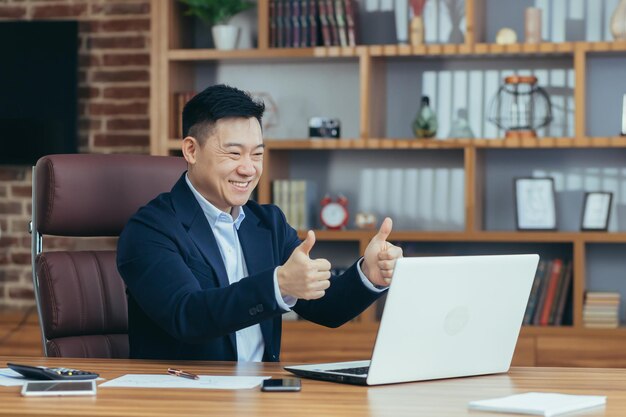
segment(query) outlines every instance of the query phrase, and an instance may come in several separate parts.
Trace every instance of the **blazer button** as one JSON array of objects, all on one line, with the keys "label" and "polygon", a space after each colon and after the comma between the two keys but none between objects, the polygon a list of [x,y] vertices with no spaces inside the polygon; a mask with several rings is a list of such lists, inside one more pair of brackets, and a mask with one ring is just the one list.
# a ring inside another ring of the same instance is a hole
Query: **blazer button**
[{"label": "blazer button", "polygon": [[257,311],[254,307],[249,309],[249,314],[252,316],[257,314]]},{"label": "blazer button", "polygon": [[264,309],[262,304],[258,304],[256,307],[256,311],[259,313],[263,312]]}]

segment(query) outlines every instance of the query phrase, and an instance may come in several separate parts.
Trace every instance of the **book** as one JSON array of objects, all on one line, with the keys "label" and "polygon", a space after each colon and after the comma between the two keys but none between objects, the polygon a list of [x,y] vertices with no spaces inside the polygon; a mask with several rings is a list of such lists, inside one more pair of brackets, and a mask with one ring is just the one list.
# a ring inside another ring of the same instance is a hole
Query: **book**
[{"label": "book", "polygon": [[553,260],[552,264],[552,268],[544,304],[542,308],[540,319],[540,325],[545,326],[549,324],[549,318],[552,304],[553,304],[560,277],[562,272],[563,264],[563,260],[558,258]]},{"label": "book", "polygon": [[344,7],[345,13],[346,27],[348,42],[348,46],[356,46],[356,8],[359,6],[355,4],[354,0],[344,0]]},{"label": "book", "polygon": [[329,15],[327,7],[327,4],[326,0],[318,0],[318,7],[320,23],[321,28],[323,45],[327,47],[332,46],[332,37],[330,25],[328,15]]},{"label": "book", "polygon": [[554,293],[554,297],[552,297],[552,305],[550,305],[550,311],[548,317],[548,325],[554,325],[554,320],[556,317],[556,310],[559,303],[559,298],[563,289],[563,284],[568,273],[568,268],[572,263],[567,261],[563,261],[563,266],[561,267],[561,271]]},{"label": "book", "polygon": [[333,0],[325,0],[326,5],[327,16],[328,24],[330,31],[332,40],[331,41],[331,46],[338,46],[340,45],[338,29],[337,25],[337,21],[335,15]]},{"label": "book", "polygon": [[545,271],[548,261],[544,260],[540,260],[537,269],[530,293],[529,298],[525,312],[523,320],[523,325],[532,324],[533,313],[534,313],[537,302],[538,294]]},{"label": "book", "polygon": [[576,395],[552,393],[534,392],[528,392],[499,398],[469,402],[469,409],[479,410],[536,415],[547,417],[555,416],[574,411],[582,410],[590,408],[602,406],[606,404],[606,396]]},{"label": "book", "polygon": [[344,0],[335,0],[335,18],[337,27],[338,39],[338,45],[343,46],[343,47],[348,46],[348,41],[346,31],[346,27],[344,5]]},{"label": "book", "polygon": [[309,32],[308,41],[308,46],[313,47],[318,45],[318,22],[319,18],[318,13],[317,0],[308,0],[308,21],[309,19],[308,28]]},{"label": "book", "polygon": [[292,27],[291,43],[289,46],[297,48],[301,46],[301,23],[300,19],[301,13],[301,4],[300,0],[292,0],[291,5],[291,29]]},{"label": "book", "polygon": [[548,261],[544,273],[537,296],[537,300],[534,313],[533,314],[532,325],[540,325],[540,319],[545,300],[551,272],[552,268],[552,261]]},{"label": "book", "polygon": [[568,299],[571,299],[571,292],[573,277],[573,263],[571,260],[568,264],[567,271],[559,297],[555,320],[554,321],[554,325],[563,325],[563,319]]},{"label": "book", "polygon": [[278,47],[277,40],[278,42],[277,35],[277,22],[276,9],[278,0],[269,0],[269,11],[270,33],[270,47],[274,48]]}]

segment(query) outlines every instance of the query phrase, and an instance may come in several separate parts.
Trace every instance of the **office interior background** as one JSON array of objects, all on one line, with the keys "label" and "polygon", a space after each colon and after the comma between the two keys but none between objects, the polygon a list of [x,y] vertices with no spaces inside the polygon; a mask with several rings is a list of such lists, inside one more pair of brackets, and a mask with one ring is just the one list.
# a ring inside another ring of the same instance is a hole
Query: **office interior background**
[{"label": "office interior background", "polygon": [[[394,217],[392,241],[402,245],[407,256],[513,253],[539,253],[543,264],[535,298],[520,335],[513,364],[545,366],[624,366],[626,362],[626,310],[620,301],[626,290],[626,139],[621,136],[626,88],[626,38],[612,30],[616,19],[626,22],[624,0],[427,0],[419,12],[403,1],[338,1],[345,9],[320,26],[314,42],[304,34],[300,2],[264,0],[230,20],[240,31],[235,50],[216,50],[209,27],[184,13],[185,7],[176,0],[115,1],[93,0],[4,0],[0,5],[0,22],[33,21],[77,21],[76,92],[76,151],[84,153],[139,153],[177,156],[180,136],[179,112],[186,99],[207,85],[224,82],[250,91],[267,103],[264,131],[267,145],[265,172],[255,197],[261,203],[277,203],[301,232],[310,227],[317,231],[316,256],[328,257],[336,268],[348,267],[362,252],[374,231],[355,219]],[[30,220],[32,164],[7,160],[0,167],[0,354],[41,356],[41,344],[32,287]],[[359,359],[370,355],[384,300],[341,329],[325,329],[292,317],[284,318],[283,361]],[[536,129],[536,136],[509,135],[489,119],[505,77],[514,75],[533,76],[551,101],[552,122]],[[516,178],[552,178],[555,225],[544,230],[518,230],[515,183]],[[612,195],[606,230],[581,231],[586,192]],[[347,198],[348,221],[343,230],[326,230],[318,215],[325,195]],[[60,249],[115,249],[115,238],[81,239],[45,236],[45,246]],[[415,138],[413,126],[423,96],[428,96],[438,122],[435,139]],[[312,117],[339,119],[341,138],[309,139],[309,122]],[[611,319],[599,324],[587,313],[596,293],[611,299]],[[527,9],[541,10],[539,42],[526,41]],[[3,147],[31,148],[31,134],[2,137]],[[422,41],[413,39],[412,23],[421,12]],[[6,37],[1,43],[19,50],[20,37]],[[42,107],[53,105],[45,94],[32,98]],[[506,27],[516,34],[517,40],[506,39]]]}]

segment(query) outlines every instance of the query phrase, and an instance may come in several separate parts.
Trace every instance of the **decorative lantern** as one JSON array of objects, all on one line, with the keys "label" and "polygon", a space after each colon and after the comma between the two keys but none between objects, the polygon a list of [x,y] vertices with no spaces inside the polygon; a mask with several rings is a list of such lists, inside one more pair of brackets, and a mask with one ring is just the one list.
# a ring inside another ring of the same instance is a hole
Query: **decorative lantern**
[{"label": "decorative lantern", "polygon": [[537,78],[533,76],[510,76],[505,78],[505,82],[499,89],[492,101],[490,106],[488,120],[506,131],[506,138],[536,137],[536,129],[546,126],[552,121],[551,101],[548,95],[542,88],[537,86]]}]

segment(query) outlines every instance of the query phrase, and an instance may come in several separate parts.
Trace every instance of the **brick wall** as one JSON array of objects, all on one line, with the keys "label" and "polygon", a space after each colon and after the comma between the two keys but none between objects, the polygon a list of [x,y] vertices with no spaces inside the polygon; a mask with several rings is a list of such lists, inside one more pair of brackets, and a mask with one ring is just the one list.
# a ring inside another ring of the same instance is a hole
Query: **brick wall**
[{"label": "brick wall", "polygon": [[[69,19],[79,21],[79,150],[86,153],[148,153],[149,145],[150,9],[150,0],[0,0],[0,20],[22,20]],[[30,263],[30,236],[27,230],[31,209],[31,168],[27,166],[0,166],[0,307],[20,307],[34,304]],[[43,238],[46,248],[77,248],[75,242],[61,238]],[[92,239],[81,243],[79,248],[113,248],[115,243],[114,239]]]}]

